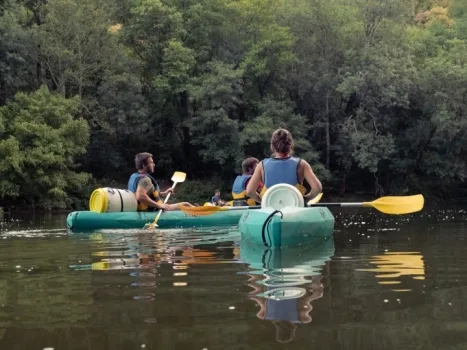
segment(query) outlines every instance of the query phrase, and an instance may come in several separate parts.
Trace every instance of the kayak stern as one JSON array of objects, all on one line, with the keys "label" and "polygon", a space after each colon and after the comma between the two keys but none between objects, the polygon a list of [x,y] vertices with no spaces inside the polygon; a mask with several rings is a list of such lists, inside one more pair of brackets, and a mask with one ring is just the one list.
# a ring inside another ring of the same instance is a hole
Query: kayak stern
[{"label": "kayak stern", "polygon": [[296,245],[310,243],[318,239],[322,239],[332,235],[335,221],[334,217],[327,207],[323,207],[301,208],[302,207],[286,207],[277,212],[272,208],[268,207],[261,209],[248,211],[243,213],[239,221],[239,227],[243,239],[255,244],[271,247],[283,247]]}]

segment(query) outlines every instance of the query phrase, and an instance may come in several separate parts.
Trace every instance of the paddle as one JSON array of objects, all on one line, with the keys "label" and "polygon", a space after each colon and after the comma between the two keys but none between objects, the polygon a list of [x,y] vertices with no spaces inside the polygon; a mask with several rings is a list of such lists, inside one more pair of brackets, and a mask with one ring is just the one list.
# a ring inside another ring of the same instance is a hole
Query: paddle
[{"label": "paddle", "polygon": [[307,206],[310,206],[312,204],[318,203],[322,197],[323,195],[322,191],[321,193],[320,193],[315,197],[307,202]]},{"label": "paddle", "polygon": [[418,195],[406,196],[391,196],[381,197],[371,202],[338,203],[324,203],[314,204],[308,205],[312,207],[316,206],[337,207],[372,207],[383,213],[396,215],[401,214],[406,214],[415,212],[419,211],[423,208],[424,204],[424,199],[423,195],[419,194]]},{"label": "paddle", "polygon": [[[217,212],[222,211],[238,210],[253,209],[261,209],[261,205],[255,206],[243,206],[229,207],[207,206],[194,207],[180,206],[181,210],[191,215],[200,216],[204,216],[211,215]],[[321,193],[316,196],[316,197],[312,199],[307,203],[308,205],[315,204],[320,200],[323,194]]]},{"label": "paddle", "polygon": [[[182,172],[176,171],[173,175],[171,179],[173,182],[172,189],[174,189],[177,183],[181,183],[185,181],[186,177],[186,173]],[[150,224],[146,224],[143,228],[144,229],[149,229],[149,228],[153,229],[157,227],[158,227],[157,222],[158,221],[163,210],[161,209],[160,209],[154,221]],[[164,201],[164,204],[166,204],[171,194],[170,192],[166,197]]]},{"label": "paddle", "polygon": [[[310,203],[310,201],[306,204],[310,207],[372,207],[385,214],[406,214],[419,211],[423,208],[424,202],[423,195],[419,194],[418,195],[406,196],[391,196],[381,197],[371,202],[339,203]],[[199,216],[210,215],[220,211],[232,210],[255,209],[261,208],[261,206],[225,207],[208,206],[198,207],[192,207],[180,206],[181,210],[189,214]],[[317,198],[315,197],[311,202]]]}]

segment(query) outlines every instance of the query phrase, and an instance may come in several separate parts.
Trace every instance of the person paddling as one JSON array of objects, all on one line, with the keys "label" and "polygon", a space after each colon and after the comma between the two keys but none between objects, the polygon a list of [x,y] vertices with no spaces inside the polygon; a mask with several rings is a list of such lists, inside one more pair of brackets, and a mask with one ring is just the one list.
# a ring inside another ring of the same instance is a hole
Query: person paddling
[{"label": "person paddling", "polygon": [[[233,184],[232,190],[233,206],[252,206],[256,205],[255,200],[247,196],[246,192],[246,188],[259,162],[258,158],[250,157],[245,159],[242,163],[242,175],[238,175],[235,180]],[[258,194],[262,190],[263,184],[261,181],[258,186],[256,190]]]},{"label": "person paddling", "polygon": [[[322,185],[319,179],[317,178],[308,162],[297,157],[292,157],[294,142],[291,134],[287,129],[280,128],[273,132],[271,139],[270,146],[273,157],[265,159],[258,164],[246,188],[246,194],[257,202],[261,202],[261,198],[268,189],[274,185],[283,183],[297,187],[299,191],[303,194],[306,201],[313,198],[322,191]],[[305,195],[306,190],[303,184],[304,178],[311,187],[311,191]],[[261,181],[265,184],[259,195],[256,190]]]},{"label": "person paddling", "polygon": [[145,152],[135,155],[135,164],[138,171],[131,175],[128,184],[128,190],[134,193],[137,201],[138,201],[138,211],[153,211],[159,209],[167,210],[167,211],[179,209],[179,205],[183,205],[192,207],[193,205],[187,202],[184,202],[172,204],[164,204],[162,198],[175,191],[171,188],[169,188],[165,191],[161,191],[157,182],[150,174],[154,172],[155,166],[152,156],[152,154]]}]

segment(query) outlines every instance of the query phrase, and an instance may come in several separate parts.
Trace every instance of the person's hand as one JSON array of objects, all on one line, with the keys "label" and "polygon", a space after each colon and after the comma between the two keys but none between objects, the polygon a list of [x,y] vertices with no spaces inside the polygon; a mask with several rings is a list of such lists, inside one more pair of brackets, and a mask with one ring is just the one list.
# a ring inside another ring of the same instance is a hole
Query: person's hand
[{"label": "person's hand", "polygon": [[159,204],[158,207],[158,209],[161,209],[166,211],[170,211],[173,209],[169,206],[171,205],[165,204]]},{"label": "person's hand", "polygon": [[170,193],[175,194],[174,190],[173,188],[169,188],[165,191],[161,192],[161,195],[166,196]]}]

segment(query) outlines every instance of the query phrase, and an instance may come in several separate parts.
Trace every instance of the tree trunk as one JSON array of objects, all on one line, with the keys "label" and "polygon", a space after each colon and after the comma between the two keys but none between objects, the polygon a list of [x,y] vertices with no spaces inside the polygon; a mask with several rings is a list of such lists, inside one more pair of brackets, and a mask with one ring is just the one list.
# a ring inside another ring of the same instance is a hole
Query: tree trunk
[{"label": "tree trunk", "polygon": [[325,102],[325,128],[326,148],[326,168],[330,170],[330,158],[331,150],[330,152],[331,147],[330,134],[330,127],[329,106],[329,92],[326,93]]}]

